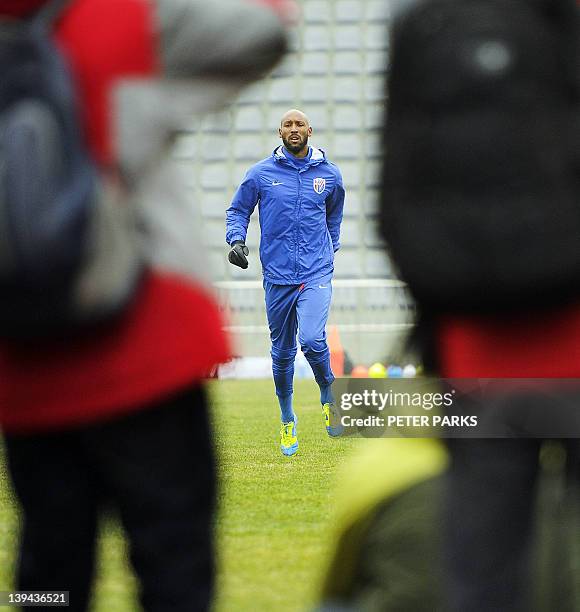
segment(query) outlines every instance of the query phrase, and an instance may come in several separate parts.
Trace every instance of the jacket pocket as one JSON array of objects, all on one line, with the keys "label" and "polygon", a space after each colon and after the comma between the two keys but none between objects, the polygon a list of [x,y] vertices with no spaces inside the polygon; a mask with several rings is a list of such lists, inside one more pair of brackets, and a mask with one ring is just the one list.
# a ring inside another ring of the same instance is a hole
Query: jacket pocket
[{"label": "jacket pocket", "polygon": [[263,233],[261,238],[260,247],[260,256],[263,269],[266,274],[273,277],[288,278],[293,277],[295,273],[295,268],[294,253],[295,241],[287,237],[282,237],[267,233]]}]

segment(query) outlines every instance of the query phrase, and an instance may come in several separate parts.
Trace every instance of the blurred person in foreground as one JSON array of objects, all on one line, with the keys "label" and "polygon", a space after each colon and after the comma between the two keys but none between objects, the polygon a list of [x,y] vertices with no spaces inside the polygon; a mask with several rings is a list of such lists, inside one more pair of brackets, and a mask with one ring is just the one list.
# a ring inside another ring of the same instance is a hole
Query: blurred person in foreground
[{"label": "blurred person in foreground", "polygon": [[[384,439],[366,439],[364,445],[340,467],[335,507],[328,532],[332,550],[321,587],[320,603],[315,612],[446,612],[446,569],[442,561],[446,522],[442,513],[449,467],[449,453],[442,441],[426,438],[388,438]],[[576,561],[580,543],[573,535],[580,531],[580,506],[577,487],[572,496],[566,474],[565,453],[562,443],[551,441],[542,447],[536,494],[533,506],[535,515],[529,552],[532,559],[527,589],[533,600],[533,612],[575,612],[580,609]]]},{"label": "blurred person in foreground", "polygon": [[334,406],[331,388],[334,377],[331,368],[325,328],[331,303],[334,255],[338,250],[345,195],[341,173],[337,166],[328,160],[324,151],[308,145],[312,130],[308,117],[299,109],[290,109],[281,118],[279,132],[282,143],[271,155],[251,168],[240,185],[226,214],[226,241],[231,247],[229,262],[244,269],[248,268],[246,236],[251,215],[258,204],[261,230],[260,255],[263,271],[267,315],[270,329],[273,376],[281,413],[280,449],[285,456],[292,456],[298,451],[297,418],[292,407],[294,362],[297,350],[296,337],[298,333],[302,350],[312,369],[320,389],[320,397],[327,433],[332,437],[340,434],[339,428],[330,422]]},{"label": "blurred person in foreground", "polygon": [[[548,379],[580,378],[580,171],[578,148],[579,77],[578,72],[578,8],[574,0],[449,1],[408,2],[394,20],[391,65],[388,79],[389,106],[385,129],[386,154],[381,212],[382,230],[394,259],[417,301],[421,315],[416,333],[432,371],[445,378]],[[564,413],[568,406],[577,407],[578,391],[565,398],[555,381],[544,383],[543,394],[502,392],[485,407],[491,416],[512,419],[511,439],[450,439],[448,445],[451,460],[444,494],[445,610],[459,611],[532,611],[529,553],[541,438],[551,437],[553,421],[563,418],[558,436],[578,438],[577,409]],[[576,488],[580,468],[578,440],[567,440],[567,460],[571,486]]]},{"label": "blurred person in foreground", "polygon": [[[0,342],[0,417],[10,475],[22,510],[22,531],[17,583],[18,590],[69,590],[71,610],[87,610],[95,567],[95,539],[99,514],[108,506],[118,512],[129,539],[130,559],[140,582],[141,606],[151,611],[208,609],[212,595],[214,570],[212,525],[215,491],[214,458],[204,380],[214,365],[229,358],[229,349],[216,303],[200,278],[199,253],[192,248],[193,218],[179,178],[170,169],[168,147],[183,121],[195,113],[211,111],[274,65],[284,52],[286,41],[280,2],[251,3],[234,1],[207,3],[194,0],[72,0],[62,4],[52,32],[72,70],[88,148],[103,177],[124,184],[126,205],[136,201],[147,261],[134,297],[119,317],[62,339]],[[0,0],[1,20],[32,19],[45,4],[42,0]],[[115,273],[114,259],[104,271]]]}]

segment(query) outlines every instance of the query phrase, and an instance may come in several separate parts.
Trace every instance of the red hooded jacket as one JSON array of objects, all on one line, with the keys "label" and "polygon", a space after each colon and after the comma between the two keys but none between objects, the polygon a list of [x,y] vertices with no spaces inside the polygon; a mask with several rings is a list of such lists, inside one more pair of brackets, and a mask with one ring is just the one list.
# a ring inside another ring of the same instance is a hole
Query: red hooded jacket
[{"label": "red hooded jacket", "polygon": [[[230,354],[218,308],[210,292],[188,275],[153,266],[141,286],[133,304],[121,319],[89,335],[58,343],[12,346],[0,343],[0,424],[7,433],[33,432],[88,424],[133,411],[202,380],[215,364],[227,360]],[[122,79],[153,79],[163,70],[154,1],[144,0],[75,0],[64,12],[55,29],[56,39],[69,61],[78,86],[80,108],[90,148],[96,161],[104,168],[115,162],[113,90]],[[43,3],[39,0],[0,0],[0,16],[25,16]],[[256,5],[247,11],[273,13]],[[256,21],[253,12],[246,19]]]}]

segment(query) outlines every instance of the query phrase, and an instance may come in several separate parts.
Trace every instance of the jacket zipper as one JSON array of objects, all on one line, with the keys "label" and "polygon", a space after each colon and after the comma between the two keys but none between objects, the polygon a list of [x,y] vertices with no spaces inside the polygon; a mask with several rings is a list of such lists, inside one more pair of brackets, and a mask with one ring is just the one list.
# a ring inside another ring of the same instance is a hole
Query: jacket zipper
[{"label": "jacket zipper", "polygon": [[302,201],[302,179],[301,174],[314,166],[310,163],[301,169],[297,169],[294,165],[287,161],[284,162],[297,172],[297,185],[298,189],[295,219],[295,233],[294,231],[295,241],[294,257],[295,259],[294,274],[296,279],[298,279],[299,267],[299,231],[300,225],[299,218]]},{"label": "jacket zipper", "polygon": [[295,223],[295,270],[294,274],[296,279],[298,278],[299,266],[299,229],[300,219],[299,221],[301,199],[302,197],[302,186],[301,175],[299,170],[297,170],[298,195],[296,208]]}]

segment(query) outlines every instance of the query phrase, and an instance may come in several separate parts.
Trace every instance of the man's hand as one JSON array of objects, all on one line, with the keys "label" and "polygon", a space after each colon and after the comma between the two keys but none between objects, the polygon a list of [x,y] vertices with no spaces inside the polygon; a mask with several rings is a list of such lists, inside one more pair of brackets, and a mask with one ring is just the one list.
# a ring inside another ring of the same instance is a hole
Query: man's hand
[{"label": "man's hand", "polygon": [[247,255],[249,254],[249,250],[243,241],[234,241],[231,246],[231,250],[228,255],[229,262],[243,269],[248,269],[248,264]]}]

